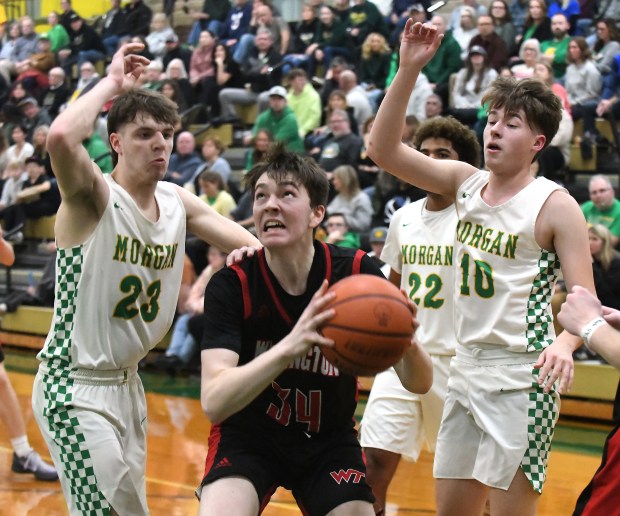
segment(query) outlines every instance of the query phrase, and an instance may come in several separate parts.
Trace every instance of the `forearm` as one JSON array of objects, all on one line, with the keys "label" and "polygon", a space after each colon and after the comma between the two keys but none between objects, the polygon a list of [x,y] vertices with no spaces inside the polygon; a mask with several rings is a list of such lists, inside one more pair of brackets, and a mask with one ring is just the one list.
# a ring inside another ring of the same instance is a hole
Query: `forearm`
[{"label": "forearm", "polygon": [[403,386],[409,391],[413,393],[424,394],[431,388],[433,380],[433,369],[430,357],[426,351],[417,342],[408,349],[403,357],[394,367],[395,370]]},{"label": "forearm", "polygon": [[203,377],[201,392],[201,402],[203,410],[213,424],[219,423],[243,409],[249,404],[265,389],[270,386],[273,381],[288,365],[291,359],[285,352],[284,339],[268,351],[259,355],[245,365],[223,369],[216,373],[210,378]]},{"label": "forearm", "polygon": [[609,364],[620,370],[620,333],[607,323],[599,327],[592,335],[590,338],[588,347],[593,351],[605,358]]}]

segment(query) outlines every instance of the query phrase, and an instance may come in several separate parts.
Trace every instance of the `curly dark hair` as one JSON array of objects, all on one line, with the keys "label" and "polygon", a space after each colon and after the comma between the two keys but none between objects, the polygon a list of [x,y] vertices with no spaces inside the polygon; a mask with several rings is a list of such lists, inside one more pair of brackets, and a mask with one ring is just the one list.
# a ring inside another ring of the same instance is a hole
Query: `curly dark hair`
[{"label": "curly dark hair", "polygon": [[480,167],[481,147],[474,132],[469,128],[454,118],[452,117],[434,117],[423,122],[419,127],[414,136],[413,141],[414,146],[419,149],[422,143],[429,138],[443,138],[451,142],[454,149],[458,156],[459,160],[467,163],[475,167]]}]

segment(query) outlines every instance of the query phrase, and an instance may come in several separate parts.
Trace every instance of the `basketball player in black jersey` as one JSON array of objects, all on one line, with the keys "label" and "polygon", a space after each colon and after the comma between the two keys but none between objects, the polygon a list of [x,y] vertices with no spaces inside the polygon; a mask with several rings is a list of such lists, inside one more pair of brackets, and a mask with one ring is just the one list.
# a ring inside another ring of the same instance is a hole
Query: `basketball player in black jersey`
[{"label": "basketball player in black jersey", "polygon": [[[329,184],[323,171],[314,163],[276,145],[270,152],[267,161],[256,166],[248,173],[247,182],[253,196],[253,214],[258,236],[265,248],[241,263],[218,272],[209,283],[205,296],[205,336],[202,346],[202,406],[212,423],[204,480],[198,490],[201,515],[255,515],[261,512],[278,486],[290,489],[303,513],[311,515],[373,515],[371,491],[365,481],[365,467],[354,427],[354,414],[357,398],[357,379],[340,372],[323,357],[320,347],[334,344],[316,330],[333,315],[333,310],[324,308],[334,295],[326,293],[328,286],[342,278],[357,273],[383,275],[375,264],[364,252],[323,244],[313,239],[314,231],[324,218]],[[427,354],[413,341],[397,368],[403,385],[414,392],[427,392],[432,382],[432,368]]]}]

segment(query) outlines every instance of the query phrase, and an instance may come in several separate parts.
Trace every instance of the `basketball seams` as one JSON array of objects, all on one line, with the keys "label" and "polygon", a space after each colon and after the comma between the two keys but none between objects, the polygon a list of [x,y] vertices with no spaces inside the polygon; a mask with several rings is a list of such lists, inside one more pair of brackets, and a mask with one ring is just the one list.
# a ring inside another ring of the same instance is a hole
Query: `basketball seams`
[{"label": "basketball seams", "polygon": [[328,328],[339,330],[345,330],[352,333],[359,333],[365,335],[370,335],[375,336],[378,338],[384,337],[385,338],[405,338],[413,336],[413,327],[411,332],[403,333],[397,333],[379,332],[375,330],[369,330],[363,329],[356,327],[339,324],[333,324],[329,322],[329,321],[322,326],[321,330]]},{"label": "basketball seams", "polygon": [[376,299],[376,298],[388,300],[399,304],[404,307],[409,311],[409,306],[407,302],[403,299],[403,300],[396,299],[395,297],[389,295],[376,293],[369,294],[360,294],[353,297],[349,297],[339,300],[337,298],[328,306],[331,308],[335,308],[338,306],[351,301],[353,299]]}]

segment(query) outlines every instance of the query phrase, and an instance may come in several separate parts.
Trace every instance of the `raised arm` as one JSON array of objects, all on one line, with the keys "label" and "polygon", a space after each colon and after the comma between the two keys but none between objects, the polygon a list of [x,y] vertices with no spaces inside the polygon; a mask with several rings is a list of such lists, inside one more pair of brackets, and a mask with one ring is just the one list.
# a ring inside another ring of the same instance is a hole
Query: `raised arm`
[{"label": "raised arm", "polygon": [[99,220],[107,202],[109,191],[98,166],[92,162],[81,142],[91,134],[95,122],[104,104],[115,96],[127,91],[133,87],[137,78],[149,61],[145,58],[131,53],[139,51],[143,48],[143,44],[126,44],[119,49],[114,56],[107,76],[98,82],[94,88],[70,104],[67,109],[58,115],[50,128],[47,142],[53,170],[57,179],[62,201],[57,220],[57,238],[61,246],[73,245],[83,242],[92,231]]},{"label": "raised arm", "polygon": [[256,237],[236,222],[219,214],[208,205],[193,194],[181,187],[176,187],[185,207],[187,216],[187,229],[206,242],[214,245],[227,253],[244,246],[255,247],[261,247],[260,243]]},{"label": "raised arm", "polygon": [[475,168],[460,161],[433,160],[402,143],[400,138],[404,124],[407,103],[420,72],[434,55],[441,43],[443,36],[437,33],[437,29],[433,25],[414,23],[410,18],[406,23],[400,48],[400,64],[399,69],[379,109],[371,131],[368,149],[368,154],[379,167],[400,178],[425,190],[446,195],[454,196],[458,187],[464,180],[475,172]]}]

